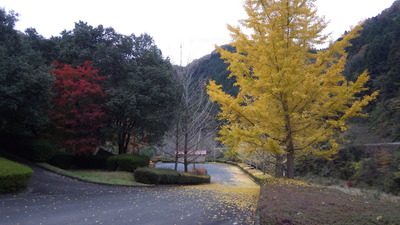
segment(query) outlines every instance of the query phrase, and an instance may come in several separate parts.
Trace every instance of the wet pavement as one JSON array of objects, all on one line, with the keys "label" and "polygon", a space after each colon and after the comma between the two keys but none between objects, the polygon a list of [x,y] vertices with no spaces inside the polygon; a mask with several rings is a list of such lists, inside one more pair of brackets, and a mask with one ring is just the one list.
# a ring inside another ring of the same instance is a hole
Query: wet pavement
[{"label": "wet pavement", "polygon": [[[238,168],[238,167],[226,164],[216,163],[209,163],[207,164],[195,164],[194,167],[200,169],[206,169],[208,173],[211,177],[211,184],[219,184],[227,186],[236,187],[241,187],[259,186]],[[156,166],[158,168],[165,168],[174,169],[174,163],[157,163]],[[178,165],[178,171],[184,171],[183,163]],[[189,165],[188,169],[193,169],[193,165]]]},{"label": "wet pavement", "polygon": [[55,174],[37,167],[33,167],[35,172],[28,191],[17,195],[0,195],[0,225],[16,224],[27,225],[34,224],[119,224],[179,225],[200,224],[218,225],[223,224],[253,224],[253,219],[260,188],[237,168],[233,166],[222,164],[195,165],[206,169],[212,178],[212,184],[192,186],[172,186],[138,187],[108,186],[82,182]]}]

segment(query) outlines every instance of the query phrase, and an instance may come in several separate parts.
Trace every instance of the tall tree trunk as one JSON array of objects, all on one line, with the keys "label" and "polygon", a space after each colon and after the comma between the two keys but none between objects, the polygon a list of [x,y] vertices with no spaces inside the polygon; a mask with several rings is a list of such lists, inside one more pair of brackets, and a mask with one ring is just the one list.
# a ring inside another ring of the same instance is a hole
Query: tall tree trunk
[{"label": "tall tree trunk", "polygon": [[130,134],[125,132],[120,132],[118,135],[118,154],[123,154],[127,153],[127,149],[129,144],[130,138]]},{"label": "tall tree trunk", "polygon": [[294,164],[294,151],[292,150],[287,153],[287,163],[286,161],[287,169],[287,178],[294,178],[295,165]]},{"label": "tall tree trunk", "polygon": [[118,135],[118,154],[123,154],[124,152],[124,148],[125,144],[124,143],[124,138],[125,140],[123,132],[120,132]]},{"label": "tall tree trunk", "polygon": [[283,112],[285,116],[285,127],[287,134],[286,139],[286,143],[287,151],[286,149],[287,155],[287,164],[286,162],[287,168],[287,172],[286,176],[289,178],[294,178],[294,151],[293,134],[291,122],[291,119],[289,115],[289,112],[286,99],[282,101]]},{"label": "tall tree trunk", "polygon": [[282,177],[282,155],[278,154],[275,154],[275,160],[276,158],[275,165],[275,177],[280,178],[278,177]]},{"label": "tall tree trunk", "polygon": [[175,145],[175,163],[174,170],[176,171],[178,170],[178,166],[179,152],[179,133],[180,135],[179,128],[179,121],[176,126],[176,130]]},{"label": "tall tree trunk", "polygon": [[124,151],[123,149],[124,153],[127,153],[128,148],[130,140],[131,135],[130,133],[126,133],[124,140]]},{"label": "tall tree trunk", "polygon": [[175,165],[174,166],[174,170],[177,171],[178,169],[178,161],[179,157],[178,156],[179,152],[178,148],[175,153],[175,159],[174,163]]},{"label": "tall tree trunk", "polygon": [[188,162],[187,158],[188,148],[188,134],[185,130],[184,148],[184,171],[187,172],[188,172]]}]

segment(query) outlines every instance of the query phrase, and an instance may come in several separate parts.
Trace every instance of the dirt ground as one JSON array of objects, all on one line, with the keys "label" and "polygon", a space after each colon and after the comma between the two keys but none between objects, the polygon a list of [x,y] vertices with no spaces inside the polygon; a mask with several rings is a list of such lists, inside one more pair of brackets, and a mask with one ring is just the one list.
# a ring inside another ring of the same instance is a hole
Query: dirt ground
[{"label": "dirt ground", "polygon": [[260,196],[257,210],[260,217],[260,224],[293,225],[304,225],[337,224],[343,225],[352,224],[356,225],[377,224],[388,224],[393,225],[400,224],[400,205],[391,202],[371,201],[366,199],[353,197],[338,190],[305,185],[289,184],[281,183],[283,184],[267,184],[261,188]]}]

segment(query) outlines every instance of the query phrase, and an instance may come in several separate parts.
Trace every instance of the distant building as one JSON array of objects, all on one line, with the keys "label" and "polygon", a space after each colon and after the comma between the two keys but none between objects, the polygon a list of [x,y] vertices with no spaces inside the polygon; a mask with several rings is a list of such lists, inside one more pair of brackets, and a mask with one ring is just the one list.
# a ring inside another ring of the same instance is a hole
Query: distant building
[{"label": "distant building", "polygon": [[[187,154],[187,159],[189,163],[205,163],[206,160],[207,150],[189,150]],[[182,150],[178,151],[178,161],[179,163],[183,163],[184,161],[184,152],[185,151]]]}]

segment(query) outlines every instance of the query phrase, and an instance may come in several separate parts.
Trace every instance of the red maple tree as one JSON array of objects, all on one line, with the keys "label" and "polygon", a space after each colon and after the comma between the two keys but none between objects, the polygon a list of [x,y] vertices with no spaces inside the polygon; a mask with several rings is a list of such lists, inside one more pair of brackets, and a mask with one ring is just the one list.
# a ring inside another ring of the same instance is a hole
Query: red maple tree
[{"label": "red maple tree", "polygon": [[81,66],[75,68],[70,65],[53,62],[55,69],[50,72],[55,78],[53,89],[55,94],[52,99],[54,107],[50,112],[50,116],[55,129],[52,136],[62,144],[69,146],[78,154],[89,152],[93,152],[99,144],[99,139],[97,135],[99,129],[104,126],[107,115],[105,111],[105,91],[98,83],[106,77],[98,76],[98,70],[93,69],[91,63],[87,61]]}]

